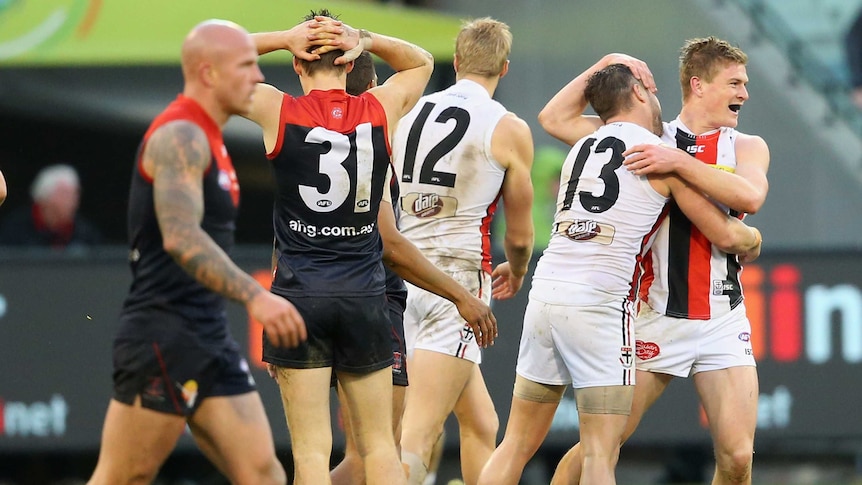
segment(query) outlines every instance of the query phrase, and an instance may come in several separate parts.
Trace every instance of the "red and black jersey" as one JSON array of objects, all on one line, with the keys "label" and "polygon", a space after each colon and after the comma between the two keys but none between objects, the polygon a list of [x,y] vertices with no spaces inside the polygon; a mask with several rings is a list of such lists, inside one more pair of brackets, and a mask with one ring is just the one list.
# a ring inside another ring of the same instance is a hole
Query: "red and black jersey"
[{"label": "red and black jersey", "polygon": [[[239,200],[239,184],[230,158],[224,145],[220,128],[196,101],[180,94],[151,124],[139,147],[131,182],[128,211],[129,258],[133,278],[130,291],[124,303],[124,314],[151,308],[172,309],[190,319],[199,320],[215,320],[224,318],[224,298],[204,287],[178,265],[163,249],[163,241],[154,207],[153,180],[142,171],[143,152],[151,135],[165,124],[179,120],[187,120],[199,126],[207,136],[211,153],[211,161],[203,176],[204,212],[201,227],[224,251],[229,252],[234,244],[234,232]],[[224,334],[225,329],[214,330]]]},{"label": "red and black jersey", "polygon": [[382,262],[382,245],[377,226],[378,209],[384,190],[389,190],[386,174],[390,159],[386,114],[382,106],[371,93],[353,97],[342,90],[314,91],[297,98],[285,94],[282,102],[280,130],[275,148],[268,155],[278,185],[273,219],[278,260],[272,290],[285,295],[359,296],[383,293],[385,277]]}]

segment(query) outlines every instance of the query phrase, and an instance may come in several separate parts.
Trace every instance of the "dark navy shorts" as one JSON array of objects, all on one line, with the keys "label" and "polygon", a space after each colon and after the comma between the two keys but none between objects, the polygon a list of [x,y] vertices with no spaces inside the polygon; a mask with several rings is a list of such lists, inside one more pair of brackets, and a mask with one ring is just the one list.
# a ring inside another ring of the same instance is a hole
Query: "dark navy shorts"
[{"label": "dark navy shorts", "polygon": [[345,297],[321,297],[317,296],[301,297],[291,296],[287,297],[302,316],[307,326],[308,339],[296,348],[284,348],[273,346],[265,335],[263,339],[263,361],[282,367],[303,369],[310,368],[331,367],[336,371],[360,374],[367,374],[393,365],[392,334],[385,295],[349,298]]},{"label": "dark navy shorts", "polygon": [[113,366],[114,400],[131,405],[139,395],[142,406],[156,411],[190,417],[206,397],[239,395],[255,391],[255,384],[247,362],[240,354],[238,344],[229,337],[221,339],[217,342],[206,341],[197,333],[192,330],[197,322],[191,322],[183,316],[159,310],[137,312],[122,317],[121,335],[113,343]]}]

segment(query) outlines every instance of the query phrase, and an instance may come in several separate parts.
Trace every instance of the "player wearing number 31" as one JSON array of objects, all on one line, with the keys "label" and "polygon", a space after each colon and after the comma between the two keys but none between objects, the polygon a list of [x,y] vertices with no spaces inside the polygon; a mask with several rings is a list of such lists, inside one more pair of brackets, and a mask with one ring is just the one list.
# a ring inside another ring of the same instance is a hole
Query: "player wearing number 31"
[{"label": "player wearing number 31", "polygon": [[584,95],[605,125],[575,144],[563,165],[552,237],[536,268],[524,320],[512,406],[504,439],[484,469],[479,484],[516,484],[525,465],[545,438],[566,385],[573,384],[578,409],[583,462],[582,483],[613,485],[618,446],[631,410],[635,376],[634,305],[637,293],[638,263],[651,244],[671,197],[706,237],[727,253],[741,253],[748,258],[757,257],[761,241],[759,232],[725,213],[674,175],[637,176],[623,167],[625,149],[640,144],[659,144],[662,131],[661,110],[657,98],[622,64],[613,64],[590,76]]},{"label": "player wearing number 31", "polygon": [[[398,457],[392,431],[392,347],[386,301],[381,239],[375,226],[384,189],[388,190],[386,175],[390,162],[388,130],[421,96],[433,70],[433,57],[419,47],[397,39],[352,28],[332,19],[325,11],[286,31],[254,34],[259,53],[288,48],[294,55],[293,65],[305,94],[296,98],[269,85],[259,83],[249,117],[262,127],[265,148],[276,178],[277,190],[273,218],[277,259],[271,290],[291,300],[306,321],[309,340],[293,350],[264,345],[264,360],[274,366],[292,442],[296,484],[329,484],[329,461],[332,442],[329,411],[330,375],[334,369],[343,388],[356,439],[365,466],[367,483],[403,484],[405,477]],[[364,48],[387,62],[395,72],[386,83],[354,98],[345,92],[347,74]]]}]

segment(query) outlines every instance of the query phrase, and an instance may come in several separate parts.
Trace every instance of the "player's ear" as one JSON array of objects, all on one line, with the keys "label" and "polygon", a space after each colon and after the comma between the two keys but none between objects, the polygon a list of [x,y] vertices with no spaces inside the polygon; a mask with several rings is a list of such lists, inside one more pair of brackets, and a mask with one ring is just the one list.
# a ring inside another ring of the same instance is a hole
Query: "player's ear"
[{"label": "player's ear", "polygon": [[293,61],[293,68],[296,74],[301,76],[302,74],[302,67],[298,58],[294,56]]},{"label": "player's ear", "polygon": [[689,80],[691,93],[697,96],[701,96],[703,88],[702,84],[703,84],[700,78],[696,76],[692,76]]},{"label": "player's ear", "polygon": [[214,85],[218,77],[217,72],[214,66],[210,63],[201,63],[199,66],[199,77],[201,81],[205,86],[210,87]]},{"label": "player's ear", "polygon": [[510,61],[507,59],[505,62],[503,67],[499,76],[501,78],[505,76],[508,73]]}]

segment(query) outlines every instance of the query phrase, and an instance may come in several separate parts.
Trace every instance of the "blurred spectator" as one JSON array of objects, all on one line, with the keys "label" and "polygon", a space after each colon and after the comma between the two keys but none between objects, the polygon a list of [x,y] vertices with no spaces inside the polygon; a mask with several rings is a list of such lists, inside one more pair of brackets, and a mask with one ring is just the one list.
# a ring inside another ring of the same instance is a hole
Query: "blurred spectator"
[{"label": "blurred spectator", "polygon": [[68,165],[53,165],[44,168],[37,174],[30,188],[30,194],[33,201],[32,206],[19,208],[9,213],[0,224],[0,245],[21,246],[38,246],[65,249],[98,244],[101,240],[101,234],[95,227],[78,214],[80,195],[80,184],[78,175],[74,168]]},{"label": "blurred spectator", "polygon": [[2,205],[7,195],[7,186],[2,172],[0,172],[0,205]]},{"label": "blurred spectator", "polygon": [[846,57],[849,70],[851,87],[851,96],[853,101],[857,108],[862,109],[862,9],[857,14],[856,19],[847,33],[845,37],[845,45]]}]

